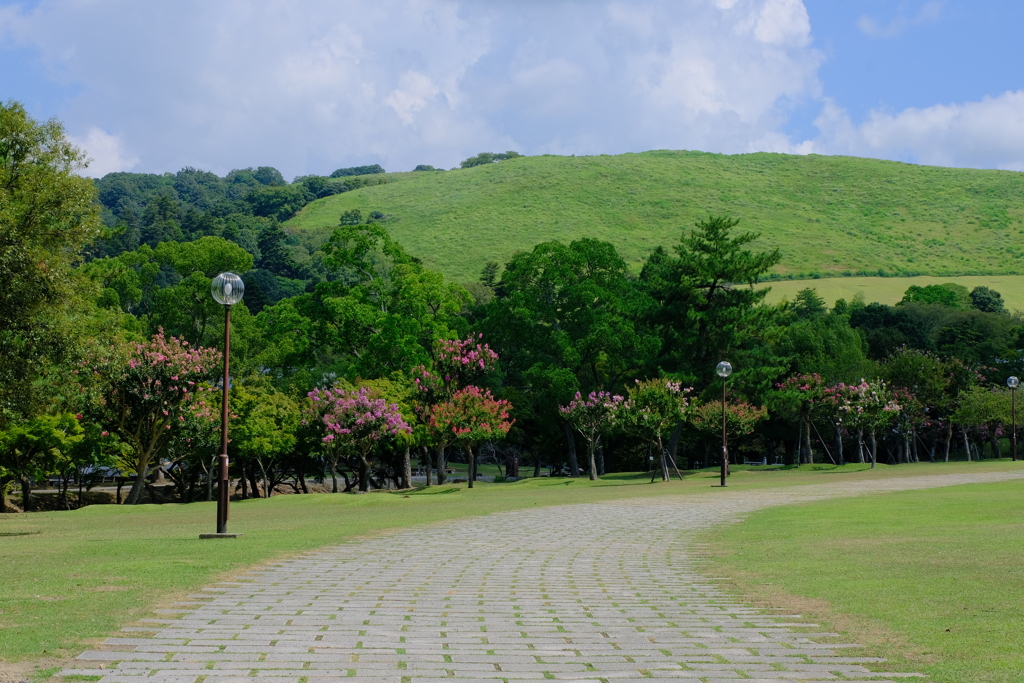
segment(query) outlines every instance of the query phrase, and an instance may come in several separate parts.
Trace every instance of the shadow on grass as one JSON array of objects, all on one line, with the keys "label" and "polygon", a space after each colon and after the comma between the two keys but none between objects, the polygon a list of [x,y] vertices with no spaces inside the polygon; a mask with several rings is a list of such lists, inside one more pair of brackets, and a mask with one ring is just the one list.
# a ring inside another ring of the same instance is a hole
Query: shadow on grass
[{"label": "shadow on grass", "polygon": [[433,486],[429,487],[422,487],[414,491],[398,491],[393,493],[399,493],[410,496],[437,495],[447,494],[459,492],[461,489],[456,487],[448,488],[440,488]]}]

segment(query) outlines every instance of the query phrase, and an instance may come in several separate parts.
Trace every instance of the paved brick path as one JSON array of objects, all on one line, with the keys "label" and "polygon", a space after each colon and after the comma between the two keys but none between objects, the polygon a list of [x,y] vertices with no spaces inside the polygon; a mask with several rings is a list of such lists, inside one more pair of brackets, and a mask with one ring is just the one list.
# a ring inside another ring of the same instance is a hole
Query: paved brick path
[{"label": "paved brick path", "polygon": [[854,645],[819,644],[798,617],[767,616],[726,596],[700,570],[699,552],[691,540],[694,533],[765,507],[841,496],[1023,478],[1024,472],[916,477],[751,492],[729,489],[704,495],[565,506],[504,513],[400,532],[323,549],[246,574],[240,580],[209,587],[172,614],[105,641],[104,650],[82,653],[77,667],[60,674],[102,674],[102,683],[221,683],[258,680],[307,683],[351,677],[362,680],[420,683],[444,679],[495,680],[571,679],[582,682],[663,677],[695,682],[750,681],[896,680],[909,674],[875,673],[862,666],[878,660],[843,655]]}]

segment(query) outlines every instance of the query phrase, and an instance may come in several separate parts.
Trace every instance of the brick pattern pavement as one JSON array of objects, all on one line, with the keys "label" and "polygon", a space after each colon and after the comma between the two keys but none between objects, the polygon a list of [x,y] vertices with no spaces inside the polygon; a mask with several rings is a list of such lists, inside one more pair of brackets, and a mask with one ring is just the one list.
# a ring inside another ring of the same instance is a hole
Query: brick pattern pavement
[{"label": "brick pattern pavement", "polygon": [[723,490],[708,495],[621,501],[516,511],[408,530],[322,549],[245,574],[239,580],[210,587],[169,611],[166,619],[151,619],[105,642],[102,650],[84,652],[62,675],[102,675],[101,683],[229,683],[254,681],[312,683],[348,678],[378,682],[423,683],[445,680],[543,680],[608,681],[649,678],[702,682],[763,681],[899,680],[917,674],[875,673],[863,665],[880,665],[880,660],[845,655],[854,644],[815,643],[825,633],[810,633],[799,617],[775,617],[735,601],[701,573],[700,550],[691,540],[695,533],[769,506],[871,493],[1023,478],[1024,472],[916,477],[760,491]]}]

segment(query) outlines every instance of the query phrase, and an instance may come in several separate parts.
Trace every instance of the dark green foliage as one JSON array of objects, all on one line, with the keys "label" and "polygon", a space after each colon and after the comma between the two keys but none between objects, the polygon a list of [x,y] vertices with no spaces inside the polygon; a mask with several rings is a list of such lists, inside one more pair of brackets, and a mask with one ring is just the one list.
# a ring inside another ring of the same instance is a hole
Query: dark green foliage
[{"label": "dark green foliage", "polygon": [[340,168],[331,173],[329,177],[334,178],[375,174],[381,174],[386,173],[385,169],[378,164],[352,167],[346,168]]},{"label": "dark green foliage", "polygon": [[756,253],[745,248],[759,236],[748,232],[732,236],[731,232],[739,221],[724,217],[712,217],[697,222],[694,229],[682,237],[673,257],[659,247],[651,255],[641,272],[641,280],[652,301],[647,318],[663,339],[658,364],[663,370],[705,383],[713,374],[714,365],[742,345],[761,324],[757,308],[766,295],[766,290],[754,288],[780,259],[779,251]]},{"label": "dark green foliage", "polygon": [[482,152],[461,162],[459,167],[464,169],[519,157],[523,156],[514,151],[508,151],[504,153],[494,153]]},{"label": "dark green foliage", "polygon": [[[513,388],[522,432],[533,446],[557,458],[565,449],[565,423],[558,417],[557,406],[568,402],[576,391],[618,390],[646,363],[659,344],[655,337],[637,325],[638,294],[624,262],[609,243],[584,238],[567,245],[548,241],[510,259],[495,286],[496,296],[486,307],[486,319],[479,325],[500,356],[508,387]],[[492,282],[497,263],[493,268],[485,268],[484,278]]]},{"label": "dark green foliage", "polygon": [[276,168],[270,167],[259,167],[253,174],[254,179],[261,184],[265,186],[282,186],[286,184],[282,175]]},{"label": "dark green foliage", "polygon": [[499,266],[498,262],[494,261],[489,261],[484,266],[481,273],[479,282],[485,286],[493,289],[496,285]]},{"label": "dark green foliage", "polygon": [[817,317],[826,313],[828,309],[824,299],[819,296],[814,288],[804,288],[798,292],[793,303],[793,309],[795,314],[802,319],[809,319]]},{"label": "dark green foliage", "polygon": [[991,313],[1005,313],[1006,311],[1004,302],[1000,293],[985,286],[977,286],[970,293],[970,298],[974,308],[981,311]]},{"label": "dark green foliage", "polygon": [[438,169],[432,166],[433,165],[429,165],[419,164],[412,170],[416,172],[425,171],[442,171],[445,169]]},{"label": "dark green foliage", "polygon": [[39,407],[39,401],[51,399],[39,394],[41,376],[52,366],[70,359],[83,326],[71,323],[87,286],[73,270],[83,247],[98,235],[100,226],[93,184],[76,173],[84,167],[84,154],[65,139],[63,127],[56,121],[36,122],[18,102],[0,103],[0,287],[0,427],[10,414],[27,414]]},{"label": "dark green foliage", "polygon": [[339,225],[346,226],[351,226],[363,224],[362,214],[360,210],[356,209],[353,209],[342,214],[340,218]]},{"label": "dark green foliage", "polygon": [[922,287],[914,285],[908,288],[901,303],[906,302],[933,304],[939,304],[952,308],[963,310],[969,309],[973,303],[966,287],[951,282],[939,285],[929,285]]},{"label": "dark green foliage", "polygon": [[246,198],[247,202],[251,205],[253,214],[257,216],[272,217],[280,221],[287,220],[300,210],[308,201],[302,186],[273,186],[253,190]]}]

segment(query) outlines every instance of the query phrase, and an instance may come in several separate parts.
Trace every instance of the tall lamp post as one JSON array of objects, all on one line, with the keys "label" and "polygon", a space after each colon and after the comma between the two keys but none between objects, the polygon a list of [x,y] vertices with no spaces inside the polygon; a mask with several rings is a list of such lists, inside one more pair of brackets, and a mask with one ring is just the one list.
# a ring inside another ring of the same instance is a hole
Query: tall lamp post
[{"label": "tall lamp post", "polygon": [[1013,460],[1016,461],[1017,457],[1017,439],[1015,413],[1015,391],[1019,384],[1019,379],[1015,376],[1010,376],[1007,380],[1007,385],[1011,391],[1011,422],[1012,426],[1011,439],[1012,450],[1011,451]]},{"label": "tall lamp post", "polygon": [[727,378],[732,374],[732,365],[727,361],[721,361],[716,367],[716,374],[723,379],[722,406],[722,440],[721,463],[721,486],[725,488],[728,471],[727,433],[726,428],[726,388]]},{"label": "tall lamp post", "polygon": [[238,275],[225,271],[212,280],[211,293],[214,299],[225,308],[223,364],[221,444],[219,459],[219,485],[217,511],[217,530],[215,534],[201,534],[201,538],[233,538],[243,535],[227,533],[228,510],[230,493],[229,486],[229,464],[227,447],[228,441],[230,337],[230,316],[231,306],[240,302],[244,293],[244,283]]}]

